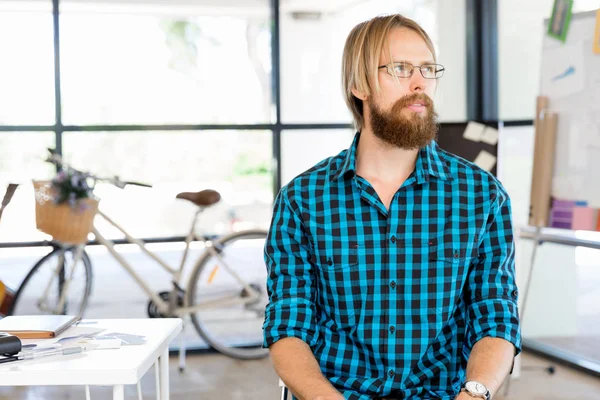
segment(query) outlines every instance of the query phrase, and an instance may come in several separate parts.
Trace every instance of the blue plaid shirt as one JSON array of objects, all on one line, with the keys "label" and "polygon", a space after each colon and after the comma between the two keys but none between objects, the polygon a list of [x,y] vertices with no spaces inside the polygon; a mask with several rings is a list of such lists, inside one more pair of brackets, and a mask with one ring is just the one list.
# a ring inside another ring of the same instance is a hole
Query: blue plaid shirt
[{"label": "blue plaid shirt", "polygon": [[356,147],[361,134],[357,134],[351,148],[323,161],[290,182],[276,197],[271,228],[265,247],[265,259],[269,273],[267,285],[270,299],[264,324],[264,347],[286,337],[298,337],[310,346],[325,377],[348,399],[370,399],[385,396],[406,399],[454,399],[465,379],[467,361],[474,344],[483,337],[499,337],[511,342],[519,353],[521,345],[514,266],[514,248],[509,197],[500,183],[490,174],[469,162],[442,150],[433,142],[419,151],[415,169],[394,196],[388,211],[370,184],[356,173]]}]

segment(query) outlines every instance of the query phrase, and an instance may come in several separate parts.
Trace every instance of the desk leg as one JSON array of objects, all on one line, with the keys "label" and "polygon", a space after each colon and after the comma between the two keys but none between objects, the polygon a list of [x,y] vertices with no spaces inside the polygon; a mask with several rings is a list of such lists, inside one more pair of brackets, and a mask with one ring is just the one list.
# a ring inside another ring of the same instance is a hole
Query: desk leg
[{"label": "desk leg", "polygon": [[167,346],[160,358],[160,380],[161,400],[169,400],[169,350]]},{"label": "desk leg", "polygon": [[160,387],[161,389],[160,376],[160,356],[156,361],[154,365],[155,367],[155,372],[156,392],[156,398],[157,400],[161,400],[161,394]]},{"label": "desk leg", "polygon": [[184,371],[185,367],[185,361],[186,354],[184,329],[183,328],[180,334],[180,339],[179,360],[179,371],[180,373]]},{"label": "desk leg", "polygon": [[137,386],[137,388],[138,400],[143,400],[141,385],[141,381],[138,381]]},{"label": "desk leg", "polygon": [[114,386],[113,387],[113,400],[124,400],[124,385],[116,385]]}]

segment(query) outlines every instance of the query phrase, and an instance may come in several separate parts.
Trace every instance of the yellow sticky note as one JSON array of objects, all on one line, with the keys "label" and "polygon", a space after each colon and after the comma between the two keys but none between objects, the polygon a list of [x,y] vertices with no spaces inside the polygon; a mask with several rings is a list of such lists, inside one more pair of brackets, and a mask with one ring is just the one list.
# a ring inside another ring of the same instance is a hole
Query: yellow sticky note
[{"label": "yellow sticky note", "polygon": [[596,22],[594,38],[594,43],[593,47],[594,53],[599,54],[600,54],[600,8],[597,12],[596,17]]}]

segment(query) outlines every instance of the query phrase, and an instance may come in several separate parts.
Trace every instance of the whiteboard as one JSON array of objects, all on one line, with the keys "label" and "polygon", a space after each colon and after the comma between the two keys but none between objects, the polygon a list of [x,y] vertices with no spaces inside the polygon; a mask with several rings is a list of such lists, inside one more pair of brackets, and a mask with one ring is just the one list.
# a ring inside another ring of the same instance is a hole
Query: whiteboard
[{"label": "whiteboard", "polygon": [[596,11],[573,14],[568,34],[565,43],[546,35],[549,20],[545,20],[544,29],[541,73],[540,94],[549,97],[549,110],[558,113],[558,125],[552,184],[552,197],[560,199],[587,201],[590,207],[600,208],[600,55],[593,52],[593,43],[596,18]]}]

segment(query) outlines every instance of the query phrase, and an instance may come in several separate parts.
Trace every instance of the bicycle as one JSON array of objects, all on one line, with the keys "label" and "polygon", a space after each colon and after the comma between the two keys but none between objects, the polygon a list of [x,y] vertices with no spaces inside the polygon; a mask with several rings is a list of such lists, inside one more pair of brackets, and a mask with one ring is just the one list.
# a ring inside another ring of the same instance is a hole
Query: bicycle
[{"label": "bicycle", "polygon": [[[185,239],[185,246],[179,268],[173,268],[156,254],[146,248],[143,241],[135,238],[99,209],[96,214],[125,235],[126,241],[137,246],[172,276],[172,290],[155,294],[145,281],[115,248],[115,243],[104,237],[93,225],[91,231],[98,242],[106,247],[109,252],[150,298],[147,310],[149,317],[190,317],[197,332],[208,345],[223,354],[240,359],[256,359],[268,356],[268,350],[262,348],[262,322],[268,300],[265,285],[267,272],[262,257],[262,252],[268,231],[256,229],[239,231],[215,238],[195,234],[199,216],[208,208],[220,201],[221,195],[213,190],[204,190],[196,193],[188,192],[178,193],[177,198],[189,201],[198,206],[193,218],[191,228]],[[82,316],[87,306],[92,289],[93,273],[91,260],[85,249],[85,244],[73,244],[51,241],[53,249],[34,265],[17,290],[9,315],[38,313],[59,314],[73,313]],[[189,254],[190,244],[195,241],[202,242],[205,249],[195,263],[184,289],[182,279],[185,264]],[[136,182],[123,182],[118,177],[108,178],[87,174],[92,182],[91,188],[95,187],[96,182],[106,182],[121,188],[129,185],[150,186]],[[57,153],[51,150],[51,156],[46,160],[61,170],[82,172],[65,163]],[[180,369],[183,369],[185,347],[182,341],[180,353]],[[41,295],[36,288],[43,288]]]}]

